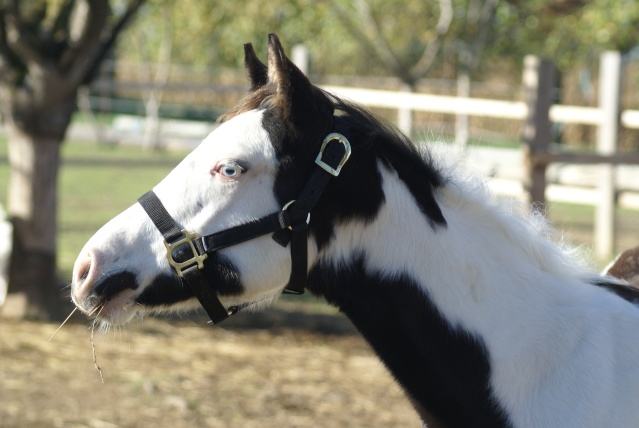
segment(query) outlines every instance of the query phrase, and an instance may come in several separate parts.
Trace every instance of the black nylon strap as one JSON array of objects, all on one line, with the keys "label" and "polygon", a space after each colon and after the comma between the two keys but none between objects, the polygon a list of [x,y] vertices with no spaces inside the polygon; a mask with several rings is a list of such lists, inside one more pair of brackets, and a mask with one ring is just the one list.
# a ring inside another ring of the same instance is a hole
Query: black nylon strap
[{"label": "black nylon strap", "polygon": [[[287,210],[292,225],[292,232],[283,230],[273,233],[273,239],[283,245],[291,241],[291,249],[292,269],[290,279],[283,292],[291,294],[303,294],[306,285],[308,265],[307,253],[308,229],[307,220],[310,213],[320,198],[325,188],[334,176],[320,167],[315,167],[299,197]],[[346,147],[335,140],[328,143],[320,159],[335,170],[346,154]],[[344,135],[349,135],[349,126],[345,119],[340,117],[335,117],[334,132]]]},{"label": "black nylon strap", "polygon": [[169,214],[155,193],[151,190],[146,193],[139,198],[138,201],[152,221],[156,227],[162,234],[165,240],[170,243],[175,241],[182,237],[182,233],[175,223],[173,219]]},{"label": "black nylon strap", "polygon": [[[289,283],[285,288],[284,293],[302,294],[306,285],[308,265],[308,222],[310,214],[329,182],[337,173],[333,171],[334,175],[318,166],[311,174],[298,199],[288,204],[283,210],[213,234],[198,238],[193,238],[193,243],[199,255],[209,253],[259,237],[273,232],[273,239],[283,246],[290,244],[292,266]],[[226,309],[220,302],[216,292],[209,285],[197,265],[182,269],[182,281],[188,285],[213,322],[218,323],[237,311],[237,308]],[[167,243],[174,243],[185,236],[152,190],[137,199],[163,236]],[[337,140],[330,140],[321,154],[321,162],[335,170],[346,156],[346,147]],[[334,117],[334,132],[345,136],[349,136],[349,125],[343,117]]]},{"label": "black nylon strap", "polygon": [[[293,224],[298,220],[305,219],[307,214],[311,212],[314,207],[319,200],[325,188],[334,176],[320,168],[315,168],[312,174],[302,192],[289,211],[289,215]],[[321,161],[336,169],[344,155],[345,151],[345,147],[336,141],[332,141],[326,146]]]},{"label": "black nylon strap", "polygon": [[[227,318],[229,313],[219,300],[217,295],[212,288],[209,287],[203,275],[196,265],[183,271],[182,283],[187,285],[203,307],[214,324],[218,323]],[[183,237],[182,233],[171,216],[168,213],[155,193],[151,190],[138,199],[138,201],[150,218],[154,224],[162,234],[167,243],[174,242]]]},{"label": "black nylon strap", "polygon": [[[287,211],[292,225],[297,225],[306,222],[307,217],[319,200],[325,188],[333,177],[333,176],[321,168],[315,167],[300,195],[288,209]],[[334,168],[339,164],[343,157],[345,152],[344,146],[335,141],[328,144],[322,157],[323,162]],[[274,234],[273,239],[285,246],[290,240],[290,235],[285,229]],[[342,118],[336,117],[336,122]]]},{"label": "black nylon strap", "polygon": [[284,294],[303,294],[305,289],[308,272],[308,251],[307,247],[308,243],[308,227],[305,222],[301,225],[293,228],[291,232],[291,272],[288,283],[284,290]]},{"label": "black nylon strap", "polygon": [[214,290],[209,285],[204,276],[196,265],[184,271],[183,280],[189,287],[207,313],[212,322],[216,324],[226,319],[230,315],[228,310],[223,306]]},{"label": "black nylon strap", "polygon": [[223,248],[241,243],[285,228],[291,225],[285,211],[274,213],[247,223],[242,224],[210,235],[205,236],[199,239],[202,243],[204,252],[211,253]]}]

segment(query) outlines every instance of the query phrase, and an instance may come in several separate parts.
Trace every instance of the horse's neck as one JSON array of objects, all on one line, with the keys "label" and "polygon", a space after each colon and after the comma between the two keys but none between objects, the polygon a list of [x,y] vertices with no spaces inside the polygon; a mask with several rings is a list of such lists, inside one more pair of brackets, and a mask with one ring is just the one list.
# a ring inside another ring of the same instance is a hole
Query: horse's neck
[{"label": "horse's neck", "polygon": [[429,220],[416,204],[413,196],[395,172],[380,165],[385,200],[374,220],[346,220],[334,227],[333,240],[322,249],[319,259],[325,270],[360,267],[367,278],[397,279],[402,277],[412,282],[423,298],[428,298],[451,324],[466,327],[471,331],[478,327],[478,322],[498,322],[494,317],[505,316],[536,304],[541,305],[563,293],[571,300],[576,288],[566,287],[566,283],[580,283],[588,275],[579,271],[558,247],[543,237],[543,227],[536,227],[532,221],[492,203],[488,194],[480,185],[476,187],[451,182],[436,190],[436,199],[446,221],[446,225],[438,225]]},{"label": "horse's neck", "polygon": [[[561,278],[562,261],[553,260],[552,253],[561,260],[560,251],[537,236],[515,217],[510,218],[453,183],[438,191],[437,199],[448,226],[433,226],[415,204],[412,195],[394,172],[381,168],[386,201],[373,222],[348,221],[336,226],[333,241],[324,249],[310,276],[309,288],[340,308],[353,322],[411,396],[446,426],[507,426],[503,414],[496,404],[489,386],[493,377],[489,352],[502,355],[516,343],[534,344],[539,342],[533,337],[522,339],[522,335],[546,334],[549,321],[536,316],[556,299],[560,303],[574,298],[570,293],[571,287],[559,287],[560,281],[579,282],[577,278]],[[527,352],[523,348],[512,352]]]}]

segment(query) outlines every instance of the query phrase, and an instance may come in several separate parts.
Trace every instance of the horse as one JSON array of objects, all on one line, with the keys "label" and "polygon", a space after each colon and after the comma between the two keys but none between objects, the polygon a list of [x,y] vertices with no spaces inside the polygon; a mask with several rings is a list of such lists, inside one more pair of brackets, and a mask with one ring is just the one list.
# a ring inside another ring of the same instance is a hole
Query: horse
[{"label": "horse", "polygon": [[618,280],[594,272],[571,248],[557,241],[540,214],[529,214],[492,196],[481,179],[470,178],[451,163],[413,142],[363,108],[316,87],[288,58],[277,35],[269,35],[266,64],[259,60],[251,44],[245,45],[245,65],[250,86],[247,96],[220,119],[220,125],[151,191],[99,229],[83,248],[74,266],[71,295],[76,307],[107,325],[123,325],[147,313],[203,307],[216,324],[239,310],[266,308],[284,292],[300,293],[306,290],[335,306],[349,318],[405,391],[426,424],[432,427],[639,427],[639,407],[633,402],[639,395],[639,293]]},{"label": "horse", "polygon": [[632,287],[639,288],[639,246],[626,250],[622,253],[605,268],[604,273],[607,275],[624,280]]}]

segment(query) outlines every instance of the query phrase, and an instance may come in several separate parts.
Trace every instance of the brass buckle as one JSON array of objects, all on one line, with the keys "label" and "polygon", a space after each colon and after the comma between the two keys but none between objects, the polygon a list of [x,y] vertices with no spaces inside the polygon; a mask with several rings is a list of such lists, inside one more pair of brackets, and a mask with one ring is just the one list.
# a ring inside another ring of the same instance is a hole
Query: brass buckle
[{"label": "brass buckle", "polygon": [[[351,154],[351,147],[349,142],[347,138],[341,134],[337,133],[332,133],[327,135],[323,141],[320,151],[315,161],[316,164],[329,173],[334,176],[338,176],[342,168],[349,158]],[[338,165],[335,169],[329,165],[322,161],[322,156],[325,149],[329,142],[334,141],[332,140],[336,140],[345,147],[345,153],[342,159]]]},{"label": "brass buckle", "polygon": [[[182,278],[184,270],[197,264],[198,269],[203,269],[203,262],[209,256],[205,253],[200,256],[197,251],[193,240],[199,238],[198,234],[189,232],[184,228],[181,232],[183,237],[177,241],[172,243],[164,242],[167,252],[167,259],[170,265],[176,270],[178,277]],[[188,243],[193,256],[192,258],[183,262],[179,262],[173,259],[173,250],[178,247],[187,243]]]}]

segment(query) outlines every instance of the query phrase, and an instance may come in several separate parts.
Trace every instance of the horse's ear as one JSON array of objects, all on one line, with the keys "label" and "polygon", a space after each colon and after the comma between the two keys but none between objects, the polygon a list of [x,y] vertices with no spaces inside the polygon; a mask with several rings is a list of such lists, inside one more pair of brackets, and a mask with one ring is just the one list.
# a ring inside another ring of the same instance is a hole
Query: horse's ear
[{"label": "horse's ear", "polygon": [[625,251],[613,262],[605,269],[604,273],[626,281],[631,285],[639,289],[639,246]]},{"label": "horse's ear", "polygon": [[267,83],[268,79],[268,71],[266,65],[259,60],[255,52],[251,43],[246,43],[244,47],[245,56],[244,63],[249,79],[251,86],[250,90],[253,91],[261,87]]},{"label": "horse's ear", "polygon": [[268,76],[269,84],[275,85],[278,99],[278,106],[286,117],[296,126],[316,122],[321,105],[326,104],[326,100],[322,101],[317,97],[318,93],[309,80],[286,55],[278,37],[274,34],[270,34],[268,44]]}]

